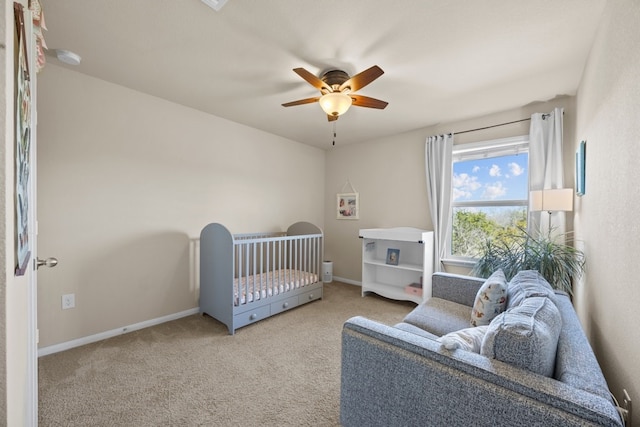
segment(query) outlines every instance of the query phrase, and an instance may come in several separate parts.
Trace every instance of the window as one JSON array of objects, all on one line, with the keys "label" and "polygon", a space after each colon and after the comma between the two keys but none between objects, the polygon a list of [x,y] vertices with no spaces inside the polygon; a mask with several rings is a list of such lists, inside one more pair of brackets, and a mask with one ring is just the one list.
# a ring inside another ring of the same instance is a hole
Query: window
[{"label": "window", "polygon": [[453,150],[451,209],[452,217],[450,222],[451,232],[451,239],[448,243],[448,252],[451,259],[470,260],[479,257],[482,249],[488,239],[502,239],[526,229],[529,186],[528,136],[516,137],[468,144],[454,145]]}]

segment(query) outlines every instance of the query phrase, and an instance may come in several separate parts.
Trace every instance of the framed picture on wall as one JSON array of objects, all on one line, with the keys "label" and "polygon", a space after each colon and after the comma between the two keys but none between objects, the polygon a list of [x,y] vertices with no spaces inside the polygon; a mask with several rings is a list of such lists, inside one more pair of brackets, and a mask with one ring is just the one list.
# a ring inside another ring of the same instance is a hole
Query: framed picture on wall
[{"label": "framed picture on wall", "polygon": [[358,193],[337,193],[337,219],[359,219],[359,206]]},{"label": "framed picture on wall", "polygon": [[579,145],[578,149],[576,153],[576,192],[578,196],[583,196],[585,193],[585,173],[586,151],[586,141],[581,141]]}]

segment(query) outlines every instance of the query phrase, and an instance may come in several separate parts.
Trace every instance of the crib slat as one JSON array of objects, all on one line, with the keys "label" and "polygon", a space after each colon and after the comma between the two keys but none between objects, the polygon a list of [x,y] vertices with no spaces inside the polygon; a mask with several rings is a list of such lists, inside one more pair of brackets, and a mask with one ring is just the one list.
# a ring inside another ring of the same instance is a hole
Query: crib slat
[{"label": "crib slat", "polygon": [[312,238],[311,243],[312,252],[311,256],[311,260],[312,266],[311,264],[310,273],[315,274],[316,269],[317,255],[316,257],[317,251],[316,242],[316,238]]},{"label": "crib slat", "polygon": [[294,246],[293,253],[293,262],[294,266],[293,273],[292,284],[296,285],[295,284],[297,280],[298,262],[298,254],[299,256],[298,249],[298,239],[295,239],[293,245]]},{"label": "crib slat", "polygon": [[260,284],[260,289],[263,289],[263,269],[264,263],[263,265],[264,259],[263,260],[264,252],[264,242],[260,242],[259,251],[260,255],[259,260],[259,264]]},{"label": "crib slat", "polygon": [[318,238],[318,258],[319,264],[317,268],[317,273],[319,277],[321,277],[322,271],[322,263],[324,255],[324,247],[323,245],[324,243],[322,238]]},{"label": "crib slat", "polygon": [[303,246],[303,261],[301,270],[304,271],[300,274],[302,275],[303,284],[305,285],[308,283],[307,279],[307,275],[306,271],[308,270],[308,239],[304,238],[301,242]]},{"label": "crib slat", "polygon": [[253,300],[255,301],[257,300],[260,293],[260,288],[256,294],[256,273],[257,275],[256,268],[256,243],[252,243],[251,245],[252,251],[252,284]]},{"label": "crib slat", "polygon": [[306,242],[307,248],[307,252],[305,274],[306,283],[309,284],[311,283],[310,276],[310,272],[312,268],[313,259],[312,256],[312,239],[307,239]]},{"label": "crib slat", "polygon": [[270,242],[272,246],[271,249],[272,249],[271,253],[272,253],[271,261],[272,265],[271,272],[270,271],[272,283],[276,283],[275,280],[274,276],[273,278],[275,268],[276,248],[276,242],[274,241],[275,242]]},{"label": "crib slat", "polygon": [[250,278],[249,263],[250,259],[249,244],[244,244],[245,256],[244,262],[246,282],[245,285],[245,299],[246,303],[249,303],[249,276]]},{"label": "crib slat", "polygon": [[319,278],[321,273],[322,257],[321,240],[320,238],[316,238],[316,257],[315,255],[316,262],[316,266],[314,270],[314,272]]},{"label": "crib slat", "polygon": [[243,269],[243,255],[242,246],[237,244],[236,248],[238,253],[238,266],[237,264],[238,272],[238,303],[239,305],[243,304],[242,299],[243,290],[242,288],[243,286],[242,281],[243,273],[242,275]]},{"label": "crib slat", "polygon": [[269,286],[269,278],[268,273],[270,258],[270,243],[266,241],[266,249],[265,260],[266,270],[268,271],[264,271],[261,273],[265,275],[265,277],[266,285]]}]

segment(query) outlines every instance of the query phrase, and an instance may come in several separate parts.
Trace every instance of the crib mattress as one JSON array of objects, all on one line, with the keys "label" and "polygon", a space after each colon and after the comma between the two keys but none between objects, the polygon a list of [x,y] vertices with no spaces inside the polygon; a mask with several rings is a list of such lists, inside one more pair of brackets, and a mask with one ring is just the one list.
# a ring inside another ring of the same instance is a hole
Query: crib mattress
[{"label": "crib mattress", "polygon": [[281,269],[234,279],[234,306],[241,305],[280,294],[295,289],[318,282],[319,278],[317,274],[300,270],[286,269]]}]

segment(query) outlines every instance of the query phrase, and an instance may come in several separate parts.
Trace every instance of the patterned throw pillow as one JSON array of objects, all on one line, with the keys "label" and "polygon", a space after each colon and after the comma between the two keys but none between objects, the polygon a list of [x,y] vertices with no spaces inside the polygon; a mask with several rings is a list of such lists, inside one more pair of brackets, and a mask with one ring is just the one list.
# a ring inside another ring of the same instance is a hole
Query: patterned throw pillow
[{"label": "patterned throw pillow", "polygon": [[507,303],[507,281],[501,269],[493,273],[485,282],[478,291],[471,313],[471,326],[489,325],[491,320],[504,311]]}]

